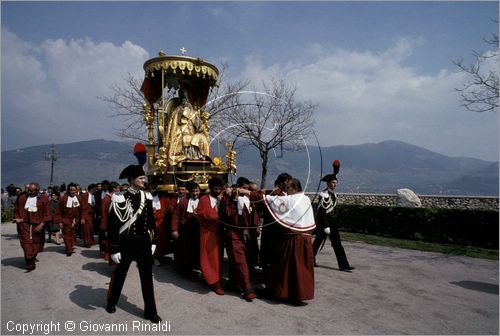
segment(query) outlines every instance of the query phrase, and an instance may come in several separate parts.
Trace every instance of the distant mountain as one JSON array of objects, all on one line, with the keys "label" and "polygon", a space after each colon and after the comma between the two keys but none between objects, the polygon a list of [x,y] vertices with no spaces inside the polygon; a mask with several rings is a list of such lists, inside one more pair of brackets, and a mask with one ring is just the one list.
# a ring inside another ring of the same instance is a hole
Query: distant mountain
[{"label": "distant mountain", "polygon": [[[442,155],[417,146],[398,141],[383,141],[385,142],[347,146],[343,145],[321,148],[314,146],[309,146],[298,152],[271,152],[268,169],[267,186],[270,186],[278,174],[285,171],[300,179],[306,191],[315,191],[325,186],[319,183],[320,177],[332,171],[331,163],[335,158],[341,161],[338,192],[380,193],[394,194],[398,188],[409,188],[420,194],[481,195],[498,195],[499,179],[499,163],[470,158],[459,158]],[[54,176],[55,184],[74,181],[84,185],[105,179],[116,180],[118,175],[125,165],[137,163],[132,153],[133,142],[122,142],[102,140],[87,141],[56,145],[59,156],[55,164]],[[48,185],[50,180],[50,162],[44,160],[44,152],[49,151],[49,145],[44,145],[2,152],[2,188],[11,183],[20,185],[27,181],[38,181],[44,186]],[[245,176],[260,183],[261,161],[257,151],[252,147],[238,149],[237,156],[238,176]],[[224,157],[225,152],[219,153],[215,147],[212,154]],[[237,176],[231,179],[236,181]]]},{"label": "distant mountain", "polygon": [[[489,195],[498,195],[499,186],[498,171],[498,162],[491,162],[467,157],[459,158],[442,155],[417,146],[398,141],[385,141],[383,142],[348,146],[344,145],[320,148],[316,146],[310,146],[299,152],[285,152],[282,158],[272,157],[270,161],[268,177],[268,185],[272,182],[275,176],[281,172],[285,171],[299,178],[307,186],[307,190],[314,191],[324,187],[324,183],[319,185],[320,177],[332,172],[332,161],[336,159],[341,161],[338,190],[340,192],[379,193],[394,194],[398,188],[409,188],[420,194]],[[256,163],[260,162],[258,154],[255,150],[247,149],[238,157],[239,174],[256,179],[260,179],[260,170]]]},{"label": "distant mountain", "polygon": [[481,195],[490,195],[491,191],[492,184],[494,181],[498,181],[499,164],[496,162],[489,165],[470,174],[461,177],[451,182],[446,187],[453,192],[453,190],[463,190],[463,186],[467,186],[468,191],[471,193]]},{"label": "distant mountain", "polygon": [[[106,179],[115,180],[125,165],[135,163],[136,159],[132,154],[133,143],[102,140],[93,140],[56,145],[57,159],[54,164],[54,184],[58,186],[62,183],[77,182],[86,187],[90,183]],[[50,184],[50,161],[45,161],[44,154],[50,150],[49,145],[42,145],[16,150],[2,151],[2,188],[11,183],[20,185],[30,181],[38,181],[43,187]]]}]

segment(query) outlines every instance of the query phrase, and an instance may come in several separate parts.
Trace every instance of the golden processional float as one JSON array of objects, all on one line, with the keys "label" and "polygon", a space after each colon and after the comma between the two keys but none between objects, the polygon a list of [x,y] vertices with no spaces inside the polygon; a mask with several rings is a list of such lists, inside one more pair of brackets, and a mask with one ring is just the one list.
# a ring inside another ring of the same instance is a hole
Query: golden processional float
[{"label": "golden processional float", "polygon": [[147,154],[147,167],[146,172],[150,182],[158,186],[157,190],[162,194],[175,192],[179,182],[185,183],[192,181],[200,184],[200,189],[204,190],[208,189],[208,180],[213,177],[218,177],[227,183],[229,173],[236,173],[235,154],[232,147],[228,145],[225,164],[220,156],[212,156],[211,152],[210,129],[209,120],[211,115],[205,109],[210,90],[218,84],[219,72],[216,67],[200,58],[184,56],[185,49],[181,48],[182,56],[168,55],[161,50],[158,57],[147,60],[144,64],[145,78],[141,89],[146,100],[143,106],[144,118],[148,133]]}]

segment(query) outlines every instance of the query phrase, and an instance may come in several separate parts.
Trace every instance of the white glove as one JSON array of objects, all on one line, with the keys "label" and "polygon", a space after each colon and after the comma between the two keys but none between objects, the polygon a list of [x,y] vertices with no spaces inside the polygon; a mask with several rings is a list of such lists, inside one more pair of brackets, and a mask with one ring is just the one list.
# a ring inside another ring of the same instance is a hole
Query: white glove
[{"label": "white glove", "polygon": [[119,251],[118,253],[112,254],[111,253],[111,257],[112,261],[118,264],[120,263],[121,259],[121,254]]},{"label": "white glove", "polygon": [[154,243],[151,248],[152,254],[153,255],[156,249],[156,245]]},{"label": "white glove", "polygon": [[330,228],[328,227],[324,229],[324,233],[328,235],[330,234]]}]

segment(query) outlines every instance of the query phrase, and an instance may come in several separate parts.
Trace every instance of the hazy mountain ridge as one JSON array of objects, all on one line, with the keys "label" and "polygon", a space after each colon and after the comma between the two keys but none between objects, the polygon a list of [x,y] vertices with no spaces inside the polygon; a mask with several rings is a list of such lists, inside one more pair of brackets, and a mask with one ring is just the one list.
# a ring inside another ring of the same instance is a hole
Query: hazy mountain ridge
[{"label": "hazy mountain ridge", "polygon": [[[103,140],[99,139],[56,145],[57,159],[54,164],[54,184],[59,185],[63,182],[68,183],[73,181],[81,184],[85,187],[89,184],[96,181],[102,181],[103,179],[116,180],[121,170],[125,165],[137,162],[132,153],[133,143]],[[50,184],[50,161],[45,160],[44,153],[50,151],[50,144],[2,152],[2,188],[11,183],[21,185],[28,181],[37,181],[44,187]]]},{"label": "hazy mountain ridge", "polygon": [[[338,158],[341,162],[338,191],[347,192],[374,193],[385,193],[394,194],[398,188],[407,187],[421,194],[498,195],[498,162],[493,162],[467,157],[450,157],[413,145],[398,141],[389,140],[377,144],[343,145],[320,148],[311,146],[300,152],[285,152],[283,158],[271,158],[268,177],[268,186],[281,171],[286,171],[304,181],[310,181],[307,185],[309,191],[315,191],[319,188],[323,188],[325,183],[318,185],[319,177],[332,172],[331,162]],[[259,157],[255,153],[249,157],[250,161],[246,160],[245,156],[238,158],[240,166],[239,173],[260,180],[260,168],[258,172],[253,169],[244,169]]]},{"label": "hazy mountain ridge", "polygon": [[[324,188],[324,183],[319,183],[320,177],[332,172],[331,162],[335,159],[341,160],[338,191],[344,192],[385,193],[394,194],[398,188],[407,187],[421,194],[498,195],[498,163],[465,157],[460,158],[450,157],[413,145],[398,141],[382,141],[384,142],[358,145],[343,145],[320,148],[311,145],[299,152],[285,152],[282,156],[279,150],[272,153],[269,162],[267,182],[269,188],[278,173],[285,171],[299,178],[308,192]],[[85,186],[89,183],[105,179],[116,180],[119,173],[125,165],[137,163],[132,153],[134,141],[121,142],[104,140],[92,140],[56,145],[59,159],[55,162],[54,177],[54,184],[75,181]],[[49,150],[50,145],[41,145],[21,149],[2,152],[2,188],[11,183],[20,185],[28,181],[38,181],[43,186],[48,186],[50,179],[50,161],[44,160],[44,153]],[[230,177],[234,182],[238,176],[245,176],[253,180],[260,181],[261,162],[257,151],[250,146],[237,152],[238,175]],[[212,154],[224,156],[225,152]]]}]

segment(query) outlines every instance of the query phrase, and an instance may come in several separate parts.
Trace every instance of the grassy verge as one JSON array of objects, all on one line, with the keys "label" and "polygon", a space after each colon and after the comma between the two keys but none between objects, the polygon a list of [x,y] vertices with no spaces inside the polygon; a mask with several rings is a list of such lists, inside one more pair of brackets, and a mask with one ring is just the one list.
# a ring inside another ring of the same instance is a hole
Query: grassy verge
[{"label": "grassy verge", "polygon": [[341,236],[343,240],[362,242],[375,245],[418,250],[443,253],[453,255],[465,256],[493,260],[499,260],[499,251],[494,249],[490,249],[468,246],[463,246],[448,244],[441,244],[424,242],[420,241],[408,240],[386,237],[356,233],[346,232],[341,232]]}]

